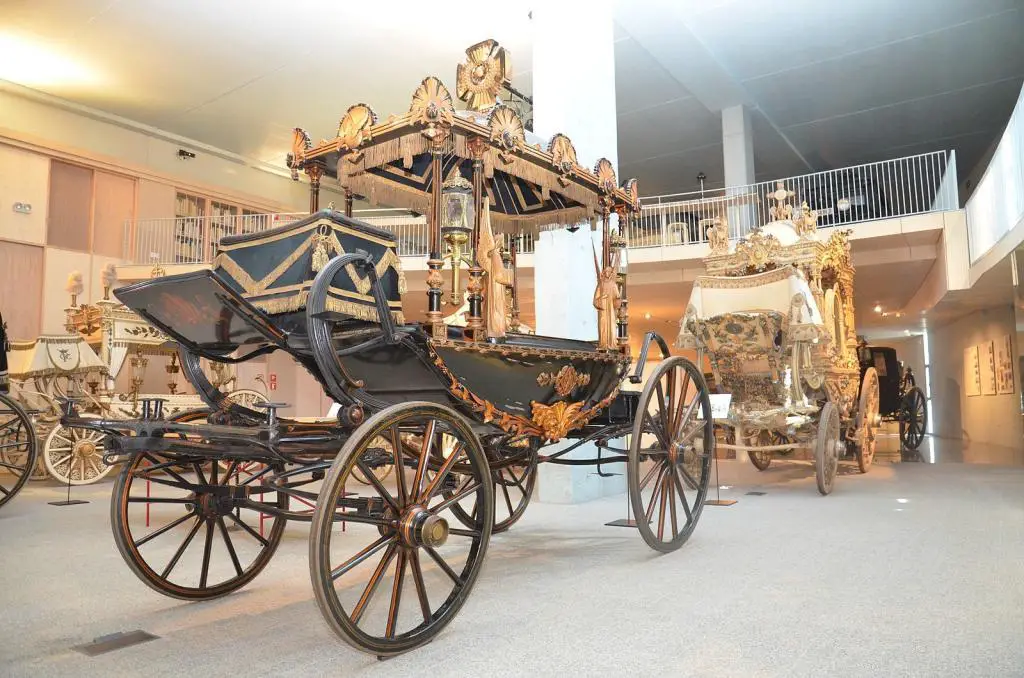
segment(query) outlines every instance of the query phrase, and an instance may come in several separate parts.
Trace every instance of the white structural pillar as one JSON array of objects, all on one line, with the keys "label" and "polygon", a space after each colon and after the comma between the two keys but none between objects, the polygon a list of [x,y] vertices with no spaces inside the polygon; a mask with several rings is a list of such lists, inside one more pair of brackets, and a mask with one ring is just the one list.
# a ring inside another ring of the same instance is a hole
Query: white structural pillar
[{"label": "white structural pillar", "polygon": [[[608,158],[617,169],[617,143],[612,8],[610,0],[588,2],[584,11],[579,3],[566,0],[550,0],[532,8],[534,131],[546,140],[558,132],[571,138],[580,164],[591,169],[600,157]],[[600,231],[593,233],[585,221],[575,233],[562,229],[543,232],[537,242],[534,258],[536,332],[541,335],[590,340],[597,339],[597,317],[592,302],[595,287],[594,250],[600,255]],[[556,503],[577,503],[625,491],[625,465],[603,467],[601,471],[623,474],[602,478],[592,466],[560,466],[542,465],[537,490],[540,501]],[[598,453],[593,443],[568,454],[567,458],[592,458]],[[571,61],[570,52],[584,46],[587,57],[583,63]],[[541,454],[550,454],[572,442],[567,440],[543,449]]]},{"label": "white structural pillar", "polygon": [[[722,123],[724,174],[727,195],[736,195],[739,201],[744,191],[738,187],[744,187],[754,183],[755,179],[753,147],[750,117],[750,109],[744,105],[735,105],[722,110]],[[751,201],[741,204],[731,205],[727,211],[730,228],[730,235],[745,235],[754,225],[756,207]],[[756,196],[749,196],[750,201],[756,200]]]}]

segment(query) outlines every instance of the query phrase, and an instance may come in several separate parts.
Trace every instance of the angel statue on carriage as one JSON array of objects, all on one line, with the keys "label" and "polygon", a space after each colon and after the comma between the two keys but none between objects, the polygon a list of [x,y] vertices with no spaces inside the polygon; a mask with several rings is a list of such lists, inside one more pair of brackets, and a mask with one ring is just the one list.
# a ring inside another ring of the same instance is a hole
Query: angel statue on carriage
[{"label": "angel statue on carriage", "polygon": [[709,235],[710,252],[704,261],[707,274],[696,278],[675,345],[697,351],[699,365],[707,356],[717,392],[730,395],[728,412],[714,421],[726,434],[717,447],[747,454],[757,468],[764,471],[776,456],[810,456],[814,461],[818,491],[824,495],[831,493],[840,458],[849,450],[855,452],[860,471],[866,472],[872,463],[880,421],[878,376],[874,367],[861,371],[858,361],[853,295],[854,275],[847,232],[835,231],[824,241],[817,227],[817,215],[805,203],[796,211],[787,201],[793,195],[779,183],[771,213],[776,220],[754,231],[749,237],[731,246],[725,221],[716,222]]},{"label": "angel statue on carriage", "polygon": [[[479,573],[491,534],[508,529],[523,515],[534,491],[538,464],[626,464],[629,497],[641,538],[659,552],[675,551],[693,534],[707,495],[713,439],[709,392],[699,369],[650,332],[630,374],[625,258],[611,218],[631,224],[640,210],[636,181],[618,182],[608,159],[584,167],[567,135],[541,140],[526,131],[518,113],[497,98],[509,86],[510,56],[495,41],[470,46],[456,74],[461,111],[440,78],[427,77],[416,88],[407,111],[381,120],[367,104],[355,104],[342,116],[336,137],[315,143],[298,128],[288,166],[310,182],[310,216],[270,231],[223,238],[212,268],[149,280],[116,290],[119,299],[179,344],[181,368],[213,411],[206,422],[168,422],[156,400],[145,404],[140,419],[85,420],[70,402],[65,421],[110,433],[109,462],[123,465],[112,496],[112,529],[126,563],[147,585],[169,596],[202,600],[225,594],[249,583],[271,559],[288,521],[311,522],[309,572],[318,606],[333,631],[357,649],[385,658],[430,642],[464,604]],[[600,287],[593,296],[601,330],[596,342],[524,333],[507,303],[516,304],[515,258],[504,259],[497,245],[552,225],[575,227],[588,221],[601,232]],[[276,351],[287,353],[313,376],[339,406],[335,417],[283,417],[281,402],[252,407],[231,403],[198,369],[199,359],[235,364]],[[425,318],[412,322],[404,314],[405,275],[394,235],[351,217],[355,197],[429,215]],[[468,264],[466,323],[447,324],[442,313],[446,261],[452,267],[448,300],[455,305],[462,296],[457,280],[463,260]],[[652,341],[664,355],[641,392],[620,392],[624,377],[639,381]],[[336,178],[346,197],[344,212],[319,209],[320,182]],[[565,458],[566,453],[590,441],[600,448],[595,459]],[[566,438],[574,443],[550,454],[544,446]]]}]

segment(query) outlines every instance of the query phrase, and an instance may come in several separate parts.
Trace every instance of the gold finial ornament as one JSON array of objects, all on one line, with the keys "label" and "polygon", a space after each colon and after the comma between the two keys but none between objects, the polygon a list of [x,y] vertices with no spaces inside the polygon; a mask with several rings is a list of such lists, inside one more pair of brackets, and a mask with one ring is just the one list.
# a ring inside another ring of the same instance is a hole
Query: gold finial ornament
[{"label": "gold finial ornament", "polygon": [[287,161],[287,165],[291,171],[292,180],[298,180],[299,174],[299,170],[304,162],[307,153],[312,147],[312,143],[310,137],[303,129],[297,127],[293,129],[293,138],[291,151],[288,155]]},{"label": "gold finial ornament", "polygon": [[776,184],[776,189],[773,193],[769,194],[769,201],[775,201],[776,205],[772,206],[769,211],[771,218],[778,221],[791,220],[793,210],[792,206],[788,204],[789,199],[795,196],[794,192],[785,188],[784,182],[778,181]]},{"label": "gold finial ornament", "polygon": [[339,123],[337,139],[338,149],[356,149],[363,143],[372,139],[369,129],[377,123],[377,117],[373,110],[368,105],[360,103],[350,107]]},{"label": "gold finial ornament", "polygon": [[817,211],[811,209],[806,201],[801,204],[800,217],[794,221],[795,230],[801,239],[814,239],[817,232],[817,221],[818,215]]},{"label": "gold finial ornament", "polygon": [[489,110],[497,104],[497,96],[506,82],[511,79],[511,60],[506,50],[498,45],[497,40],[487,39],[466,49],[467,58],[466,62],[458,65],[456,94],[459,99],[465,102],[470,110],[480,112]]},{"label": "gold finial ornament", "polygon": [[414,93],[409,111],[414,121],[427,127],[424,133],[428,138],[434,138],[438,133],[438,126],[450,127],[454,119],[454,104],[450,93],[438,78],[432,76],[424,79]]}]

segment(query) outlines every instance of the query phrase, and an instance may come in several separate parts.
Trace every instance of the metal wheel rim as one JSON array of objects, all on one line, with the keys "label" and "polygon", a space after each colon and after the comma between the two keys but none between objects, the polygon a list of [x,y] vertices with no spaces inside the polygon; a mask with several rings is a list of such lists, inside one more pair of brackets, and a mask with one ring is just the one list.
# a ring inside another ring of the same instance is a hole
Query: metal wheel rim
[{"label": "metal wheel rim", "polygon": [[818,423],[818,429],[815,441],[815,472],[818,489],[822,495],[827,495],[832,491],[836,474],[838,469],[838,448],[841,424],[838,410],[833,403],[829,402],[823,407]]},{"label": "metal wheel rim", "polygon": [[915,386],[910,389],[904,397],[901,408],[900,425],[900,432],[901,442],[906,449],[915,450],[919,448],[927,429],[927,403],[923,393],[920,388]]},{"label": "metal wheel rim", "polygon": [[37,440],[31,419],[21,406],[4,394],[0,394],[0,508],[20,492],[31,476],[37,460]]},{"label": "metal wheel rim", "polygon": [[[491,532],[494,504],[493,481],[482,446],[463,418],[452,410],[435,404],[415,402],[392,406],[370,417],[346,442],[327,475],[314,516],[310,542],[310,572],[318,606],[333,631],[355,648],[378,656],[393,656],[427,643],[458,614],[479,574]],[[354,486],[347,483],[373,438],[382,434],[395,441],[390,449],[402,451],[401,473],[393,474],[393,490],[370,475],[372,492],[358,487],[358,497],[352,498]],[[418,430],[423,444],[411,469],[401,434],[411,428]],[[447,436],[457,440],[457,449],[443,462],[431,461],[434,444]],[[380,517],[362,516],[338,501],[356,502],[365,497],[381,509]],[[450,508],[459,502],[477,520],[473,529],[452,526],[458,522]],[[382,583],[392,570],[389,600],[380,608]],[[427,538],[443,522],[445,539],[434,546]],[[444,498],[440,492],[450,478],[459,480],[450,498]],[[333,558],[332,547],[346,542],[352,545],[340,549],[347,558]],[[403,616],[401,603],[411,588],[413,593]],[[431,465],[434,473],[428,480],[426,471]],[[338,523],[344,523],[348,532],[342,533]],[[449,587],[447,595],[436,593]]]},{"label": "metal wheel rim", "polygon": [[[703,508],[709,482],[714,430],[708,389],[702,375],[692,363],[682,357],[676,356],[662,361],[649,379],[641,395],[631,437],[627,471],[630,501],[637,528],[647,544],[658,551],[669,552],[682,546],[695,529]],[[699,461],[700,477],[695,477],[686,470],[687,459]],[[651,496],[646,505],[643,494],[653,480]],[[686,521],[681,529],[678,525],[680,508]],[[645,471],[641,465],[647,460],[654,461]],[[671,527],[670,537],[665,538],[666,527]],[[691,504],[687,496],[686,487],[690,488]],[[657,508],[657,522],[652,530],[654,519]],[[700,449],[695,448],[699,439]]]}]

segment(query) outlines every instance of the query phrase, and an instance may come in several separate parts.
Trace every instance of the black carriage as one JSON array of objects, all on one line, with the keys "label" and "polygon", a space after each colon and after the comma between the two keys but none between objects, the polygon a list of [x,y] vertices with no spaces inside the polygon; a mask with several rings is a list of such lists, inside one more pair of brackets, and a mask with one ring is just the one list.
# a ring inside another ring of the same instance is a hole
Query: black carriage
[{"label": "black carriage", "polygon": [[36,463],[37,453],[37,439],[30,415],[9,393],[8,366],[8,357],[9,343],[7,335],[7,327],[0,314],[0,508],[12,499],[26,484]]},{"label": "black carriage", "polygon": [[858,353],[862,377],[870,367],[877,372],[879,384],[879,413],[883,421],[898,422],[900,439],[902,448],[909,451],[915,451],[920,447],[927,429],[928,415],[927,400],[922,389],[917,384],[911,368],[898,359],[895,348],[867,345],[862,343],[858,348]]},{"label": "black carriage", "polygon": [[[689,538],[701,514],[709,480],[713,437],[709,393],[700,372],[651,332],[629,378],[639,382],[650,343],[656,343],[664,356],[640,394],[618,390],[631,364],[624,298],[610,306],[625,290],[625,270],[614,271],[617,241],[609,223],[613,211],[627,224],[639,211],[635,181],[618,186],[609,161],[601,160],[593,171],[579,165],[569,138],[558,134],[546,148],[530,144],[515,112],[467,94],[473,110],[457,111],[441,81],[428,77],[415,92],[409,113],[380,123],[367,105],[353,106],[341,122],[338,138],[313,146],[299,129],[289,166],[311,179],[311,216],[274,230],[222,240],[212,269],[144,281],[116,291],[120,300],[179,342],[182,370],[213,411],[204,421],[167,421],[159,400],[147,401],[141,420],[80,420],[70,404],[66,420],[112,434],[109,462],[123,464],[112,497],[112,525],[117,545],[130,567],[146,584],[172,598],[205,599],[228,593],[253,580],[275,552],[287,521],[310,521],[310,572],[317,603],[333,631],[356,648],[383,657],[410,650],[432,639],[456,614],[474,585],[492,533],[507,529],[523,514],[535,488],[538,464],[626,464],[630,500],[643,539],[656,551],[674,551]],[[500,271],[481,260],[497,251],[489,220],[508,233],[528,225],[601,220],[604,241],[595,304],[603,328],[596,342],[505,332],[504,296],[486,291]],[[279,416],[280,404],[266,404],[260,411],[232,403],[205,378],[199,359],[235,363],[283,350],[310,372],[340,407],[336,419],[299,420]],[[349,197],[358,192],[429,213],[428,307],[425,322],[406,322],[402,309],[403,274],[394,236],[351,217],[351,197],[344,213],[317,209],[319,183],[323,175],[337,176]],[[470,250],[467,327],[447,327],[441,319],[443,232],[467,215]],[[468,51],[474,74],[504,65],[506,56],[489,40]],[[588,441],[599,448],[593,459],[568,458],[567,453]],[[549,454],[544,446],[563,438],[576,443]]]}]

